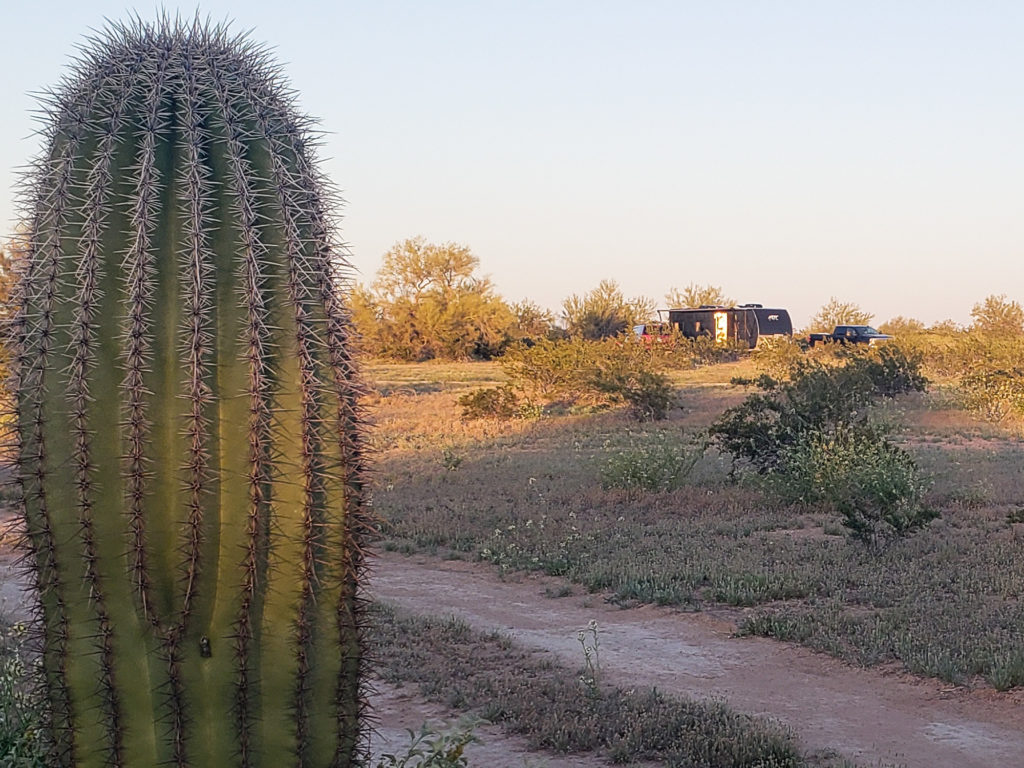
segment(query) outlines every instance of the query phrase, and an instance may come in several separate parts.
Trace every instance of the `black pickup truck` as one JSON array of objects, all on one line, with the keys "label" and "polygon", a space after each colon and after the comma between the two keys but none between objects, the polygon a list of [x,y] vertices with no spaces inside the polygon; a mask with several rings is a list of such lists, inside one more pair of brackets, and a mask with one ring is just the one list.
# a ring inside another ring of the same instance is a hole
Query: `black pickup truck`
[{"label": "black pickup truck", "polygon": [[864,325],[838,325],[832,333],[809,333],[808,342],[811,347],[818,343],[863,344],[871,344],[890,339],[891,335],[881,333],[870,326]]}]

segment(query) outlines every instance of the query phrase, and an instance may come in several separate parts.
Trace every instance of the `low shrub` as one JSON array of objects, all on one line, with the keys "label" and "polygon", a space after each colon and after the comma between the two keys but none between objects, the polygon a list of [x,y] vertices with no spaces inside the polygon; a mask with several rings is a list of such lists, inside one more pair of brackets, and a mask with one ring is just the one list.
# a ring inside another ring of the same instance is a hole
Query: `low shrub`
[{"label": "low shrub", "polygon": [[971,333],[962,338],[956,348],[956,353],[962,361],[958,381],[962,401],[965,407],[989,420],[997,422],[1024,418],[1024,338],[1002,336],[989,333]]},{"label": "low shrub", "polygon": [[765,484],[784,501],[821,504],[841,515],[843,524],[856,539],[870,541],[882,536],[905,534],[930,522],[939,514],[923,502],[927,484],[921,477],[911,456],[870,427],[862,425],[841,425],[827,431],[813,431],[785,452],[777,470],[768,477]]},{"label": "low shrub", "polygon": [[599,368],[594,374],[591,383],[596,390],[606,394],[613,403],[622,402],[627,403],[631,415],[639,421],[664,420],[677,400],[675,389],[665,374],[647,370],[634,371],[622,370],[604,370]]},{"label": "low shrub", "polygon": [[867,422],[869,408],[873,402],[907,392],[924,390],[927,381],[920,371],[920,361],[897,348],[881,347],[877,349],[840,351],[829,360],[814,358],[797,359],[789,368],[789,381],[780,381],[765,374],[754,380],[733,380],[741,384],[752,385],[761,390],[750,395],[740,405],[727,409],[708,429],[713,444],[736,461],[745,462],[761,474],[772,471],[779,465],[784,451],[816,432],[826,433],[838,426]]},{"label": "low shrub", "polygon": [[467,420],[487,418],[508,419],[521,415],[521,402],[514,389],[508,383],[497,387],[486,387],[474,390],[459,397],[456,401],[462,409],[462,417]]},{"label": "low shrub", "polygon": [[[642,344],[622,340],[588,341],[580,339],[546,340],[529,347],[521,345],[511,349],[502,360],[503,369],[511,381],[507,393],[500,395],[475,396],[480,400],[491,398],[483,406],[490,407],[493,399],[495,408],[511,409],[510,399],[519,390],[529,403],[557,403],[573,408],[627,404],[633,417],[641,420],[664,419],[675,402],[675,394],[670,382],[663,372],[664,360],[662,353]],[[471,396],[465,396],[469,405]]]},{"label": "low shrub", "polygon": [[658,433],[633,442],[626,448],[608,451],[600,466],[601,485],[606,489],[621,489],[632,492],[646,491],[651,492],[671,491],[681,487],[703,454],[703,447],[687,442],[680,438]]},{"label": "low shrub", "polygon": [[753,355],[754,362],[758,370],[776,380],[784,380],[789,378],[790,373],[799,363],[803,359],[806,344],[805,340],[791,336],[777,336],[764,338],[760,340]]}]

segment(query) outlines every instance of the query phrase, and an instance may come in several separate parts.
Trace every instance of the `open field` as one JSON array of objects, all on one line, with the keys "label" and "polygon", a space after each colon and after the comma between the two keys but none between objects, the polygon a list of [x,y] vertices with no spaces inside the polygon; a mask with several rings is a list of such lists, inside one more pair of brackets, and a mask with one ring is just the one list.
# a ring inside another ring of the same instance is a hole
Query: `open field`
[{"label": "open field", "polygon": [[745,362],[704,368],[680,376],[682,409],[656,425],[639,425],[616,411],[534,420],[462,422],[455,400],[459,393],[480,382],[500,381],[500,371],[491,364],[393,366],[368,370],[368,379],[381,381],[384,395],[369,397],[377,426],[373,436],[379,452],[374,503],[385,522],[385,548],[487,560],[504,570],[534,570],[565,577],[591,591],[607,591],[623,606],[647,602],[690,610],[711,606],[735,608],[740,631],[800,643],[858,665],[886,665],[961,685],[1009,690],[1024,685],[1024,499],[1024,443],[1012,433],[950,407],[942,389],[889,404],[887,417],[902,424],[898,438],[933,481],[927,499],[942,517],[915,535],[871,546],[847,539],[836,519],[813,509],[772,505],[758,488],[728,482],[728,461],[710,453],[698,462],[681,488],[656,494],[602,489],[599,470],[610,457],[626,455],[662,436],[693,436],[727,406],[741,401],[746,391],[727,384],[731,377],[748,371]]}]

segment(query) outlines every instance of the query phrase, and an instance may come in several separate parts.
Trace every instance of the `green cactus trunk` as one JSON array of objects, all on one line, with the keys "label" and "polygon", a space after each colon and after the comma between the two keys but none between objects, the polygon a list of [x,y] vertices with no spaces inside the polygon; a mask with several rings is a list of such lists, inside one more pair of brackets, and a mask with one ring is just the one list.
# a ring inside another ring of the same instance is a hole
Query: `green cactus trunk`
[{"label": "green cactus trunk", "polygon": [[344,267],[334,240],[329,191],[312,158],[310,132],[263,52],[221,28],[165,21],[116,28],[89,49],[49,106],[48,149],[34,170],[25,201],[29,232],[12,327],[19,471],[31,568],[40,597],[39,619],[49,729],[59,765],[145,767],[161,765],[208,767],[346,766],[354,763],[363,736],[359,583],[370,520],[363,499],[363,461],[348,320],[338,296]]}]

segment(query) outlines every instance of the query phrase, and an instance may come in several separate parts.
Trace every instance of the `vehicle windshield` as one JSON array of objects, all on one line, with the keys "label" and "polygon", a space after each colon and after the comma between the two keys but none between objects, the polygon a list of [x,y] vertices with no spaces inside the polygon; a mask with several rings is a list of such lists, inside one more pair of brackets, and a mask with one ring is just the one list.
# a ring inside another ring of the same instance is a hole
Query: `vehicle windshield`
[{"label": "vehicle windshield", "polygon": [[862,333],[866,335],[883,335],[878,331],[870,326],[864,326],[862,329]]}]

